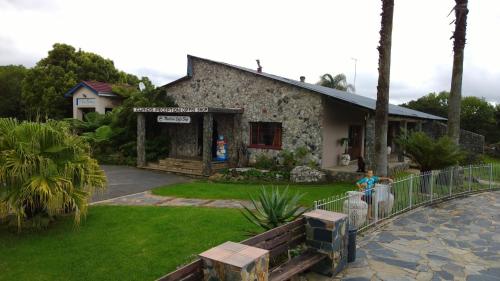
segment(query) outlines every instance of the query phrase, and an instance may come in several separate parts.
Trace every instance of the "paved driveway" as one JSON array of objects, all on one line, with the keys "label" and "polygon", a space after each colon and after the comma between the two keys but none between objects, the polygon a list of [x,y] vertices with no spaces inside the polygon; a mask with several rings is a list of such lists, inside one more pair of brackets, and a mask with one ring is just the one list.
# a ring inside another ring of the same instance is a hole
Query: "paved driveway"
[{"label": "paved driveway", "polygon": [[[464,198],[452,200],[430,207],[422,208],[410,213],[402,215],[390,223],[358,240],[357,260],[349,265],[336,279],[347,280],[500,280],[500,191],[483,193]],[[317,275],[310,279],[319,280]]]},{"label": "paved driveway", "polygon": [[135,168],[127,166],[101,165],[107,177],[108,183],[108,189],[102,194],[95,194],[91,200],[94,202],[141,192],[160,186],[184,182],[191,180],[188,178],[172,174]]}]

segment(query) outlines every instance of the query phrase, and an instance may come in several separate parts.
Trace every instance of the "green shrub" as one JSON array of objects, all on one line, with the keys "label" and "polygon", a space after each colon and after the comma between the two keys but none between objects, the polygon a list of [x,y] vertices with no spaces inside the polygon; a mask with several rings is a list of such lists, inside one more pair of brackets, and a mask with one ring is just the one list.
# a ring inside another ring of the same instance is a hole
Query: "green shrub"
[{"label": "green shrub", "polygon": [[422,132],[413,132],[401,135],[397,142],[401,145],[405,152],[406,156],[410,157],[419,167],[422,172],[446,168],[447,167],[458,164],[461,159],[463,159],[463,154],[458,146],[449,137],[444,136],[436,140],[430,137],[426,134]]},{"label": "green shrub", "polygon": [[285,149],[280,152],[278,156],[279,157],[282,170],[289,172],[298,165],[307,165],[313,167],[317,167],[317,163],[312,164],[315,162],[311,160],[307,161],[311,154],[309,148],[305,146],[301,146],[303,147],[299,147],[293,151]]},{"label": "green shrub", "polygon": [[274,228],[294,220],[304,213],[306,210],[300,210],[301,206],[297,203],[304,195],[296,193],[293,197],[288,194],[288,188],[281,193],[278,188],[273,188],[271,192],[267,192],[264,187],[259,192],[257,200],[252,197],[251,200],[254,210],[251,210],[247,207],[243,205],[244,211],[241,212],[247,220],[267,230]]},{"label": "green shrub", "polygon": [[0,219],[9,219],[9,212],[15,216],[14,220],[19,230],[23,227],[30,225],[36,227],[44,226],[57,215],[65,213],[73,213],[76,225],[80,222],[81,217],[86,214],[88,202],[95,189],[104,189],[106,185],[106,177],[97,162],[90,155],[90,147],[82,138],[72,134],[65,122],[49,121],[45,123],[33,122],[19,122],[14,119],[0,119],[0,211]]},{"label": "green shrub", "polygon": [[262,153],[256,156],[256,162],[254,166],[258,169],[262,169],[269,170],[276,166],[275,160],[267,155],[263,153]]},{"label": "green shrub", "polygon": [[295,155],[296,163],[298,163],[300,165],[305,165],[307,157],[310,155],[310,149],[305,146],[301,146],[296,149],[294,153]]},{"label": "green shrub", "polygon": [[280,159],[280,163],[282,167],[286,170],[291,171],[296,165],[296,161],[294,152],[290,151],[292,150],[285,149],[281,151],[278,156]]}]

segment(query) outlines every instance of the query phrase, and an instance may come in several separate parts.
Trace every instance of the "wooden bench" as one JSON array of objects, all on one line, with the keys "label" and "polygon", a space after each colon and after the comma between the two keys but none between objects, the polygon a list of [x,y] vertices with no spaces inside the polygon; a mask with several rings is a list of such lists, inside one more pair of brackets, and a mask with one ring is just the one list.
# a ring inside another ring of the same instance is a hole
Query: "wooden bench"
[{"label": "wooden bench", "polygon": [[[305,221],[304,217],[294,221],[255,236],[245,240],[239,243],[243,244],[269,250],[270,257],[270,261],[272,261],[299,245],[305,242],[306,238]],[[287,280],[296,275],[308,269],[327,257],[327,255],[316,252],[312,250],[308,250],[303,253],[295,257],[284,263],[282,263],[270,268],[269,277],[269,281],[282,281]],[[160,281],[186,281],[203,280],[203,265],[200,259],[197,260],[157,280]]]},{"label": "wooden bench", "polygon": [[[305,221],[304,217],[297,220],[248,239],[240,243],[264,249],[271,251],[270,252],[270,258],[271,262],[275,258],[287,252],[297,246],[305,242],[306,238]],[[283,263],[270,269],[269,281],[278,281],[287,280],[296,275],[308,269],[328,256],[312,251],[307,251]]]}]

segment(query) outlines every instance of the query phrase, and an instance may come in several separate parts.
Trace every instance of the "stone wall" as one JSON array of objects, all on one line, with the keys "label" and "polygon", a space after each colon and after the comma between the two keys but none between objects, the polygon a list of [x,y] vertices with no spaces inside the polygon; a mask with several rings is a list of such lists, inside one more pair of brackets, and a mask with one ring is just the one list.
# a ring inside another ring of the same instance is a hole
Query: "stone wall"
[{"label": "stone wall", "polygon": [[[314,159],[320,164],[322,152],[322,99],[320,95],[267,78],[220,64],[192,57],[193,76],[189,79],[167,86],[167,92],[174,98],[179,107],[201,106],[231,108],[243,108],[244,112],[242,116],[241,128],[243,145],[248,146],[250,135],[249,122],[282,122],[282,148],[292,150],[305,145],[310,149]],[[277,154],[280,150],[272,150],[248,148],[248,157],[251,158],[260,153]]]},{"label": "stone wall", "polygon": [[[460,146],[464,149],[470,152],[480,154],[484,153],[484,147],[485,143],[484,136],[465,130],[461,130],[460,135]],[[440,122],[432,121],[434,122],[428,122],[424,123],[422,127],[423,131],[434,138],[438,138],[447,134],[447,125]]]}]

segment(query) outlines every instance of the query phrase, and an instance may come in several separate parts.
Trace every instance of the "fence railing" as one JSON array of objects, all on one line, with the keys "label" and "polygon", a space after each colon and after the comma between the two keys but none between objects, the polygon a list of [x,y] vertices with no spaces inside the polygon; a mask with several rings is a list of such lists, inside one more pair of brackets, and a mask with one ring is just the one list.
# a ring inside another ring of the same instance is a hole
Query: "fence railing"
[{"label": "fence railing", "polygon": [[500,165],[487,164],[481,165],[448,168],[409,176],[405,178],[397,179],[393,183],[377,184],[372,189],[357,191],[350,191],[343,195],[335,196],[319,200],[314,202],[314,208],[343,213],[347,214],[349,218],[349,224],[351,228],[356,228],[361,231],[386,219],[423,205],[428,205],[443,200],[484,190],[500,189]]}]

